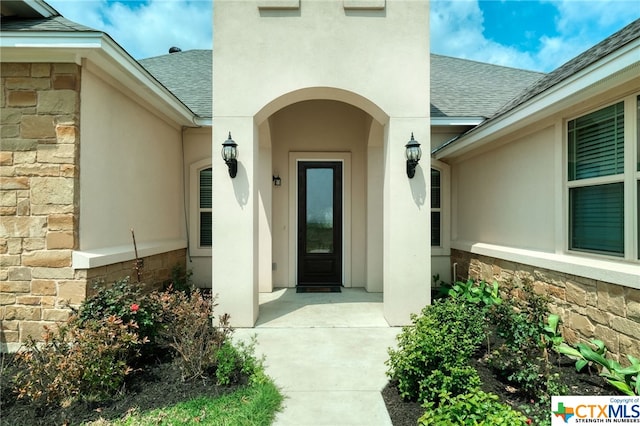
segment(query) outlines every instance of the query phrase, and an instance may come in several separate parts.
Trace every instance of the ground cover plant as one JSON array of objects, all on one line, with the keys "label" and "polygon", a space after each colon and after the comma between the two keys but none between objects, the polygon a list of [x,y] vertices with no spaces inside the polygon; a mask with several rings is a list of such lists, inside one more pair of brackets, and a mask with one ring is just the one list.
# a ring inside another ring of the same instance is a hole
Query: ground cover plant
[{"label": "ground cover plant", "polygon": [[[640,365],[636,357],[628,357],[628,368],[605,356],[606,348],[598,341],[591,345],[579,344],[574,348],[565,343],[559,330],[561,317],[549,313],[545,297],[535,293],[527,282],[516,289],[498,289],[498,284],[476,283],[468,281],[441,288],[442,299],[425,308],[420,315],[413,318],[413,325],[404,328],[398,337],[397,349],[390,349],[388,362],[390,382],[383,392],[383,397],[394,425],[441,425],[450,424],[469,425],[486,424],[521,425],[525,424],[548,425],[551,419],[550,395],[586,395],[637,394]],[[456,362],[470,368],[465,386],[439,386],[439,396],[429,392],[407,392],[407,389],[420,389],[423,378],[440,375],[432,370],[448,371],[449,366],[440,364],[431,354],[438,351],[431,345],[437,345],[465,355]],[[477,329],[480,323],[484,338],[471,340],[449,338],[457,333],[450,329]],[[439,313],[444,303],[451,305],[450,310],[458,312],[453,321]],[[512,290],[518,293],[518,297],[500,298]]]},{"label": "ground cover plant", "polygon": [[262,361],[254,356],[254,343],[234,343],[228,316],[222,314],[213,325],[214,300],[198,291],[176,291],[172,288],[161,292],[143,293],[139,286],[124,280],[109,286],[102,285],[70,317],[68,321],[56,327],[45,328],[42,343],[28,339],[23,350],[13,355],[4,354],[0,366],[0,418],[2,424],[20,425],[57,424],[150,424],[270,424],[283,397],[264,372]]}]

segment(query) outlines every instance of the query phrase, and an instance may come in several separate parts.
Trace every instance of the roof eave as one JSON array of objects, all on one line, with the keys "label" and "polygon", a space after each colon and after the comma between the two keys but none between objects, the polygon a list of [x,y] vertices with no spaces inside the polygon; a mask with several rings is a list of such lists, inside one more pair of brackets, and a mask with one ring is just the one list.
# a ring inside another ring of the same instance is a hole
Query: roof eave
[{"label": "roof eave", "polygon": [[436,159],[452,159],[489,143],[496,138],[525,127],[535,122],[551,116],[561,110],[570,106],[578,97],[595,96],[636,77],[640,66],[639,52],[640,48],[640,39],[636,39],[607,56],[583,69],[527,101],[506,112],[453,141],[447,142],[433,151]]},{"label": "roof eave", "polygon": [[3,31],[0,40],[3,62],[22,62],[26,61],[37,62],[73,62],[80,65],[83,58],[89,59],[143,99],[156,107],[160,108],[158,103],[160,99],[163,112],[182,126],[197,126],[197,116],[166,88],[120,46],[106,34],[101,32],[37,32]]},{"label": "roof eave", "polygon": [[431,117],[431,126],[477,126],[487,119],[486,118],[477,116],[479,117]]}]

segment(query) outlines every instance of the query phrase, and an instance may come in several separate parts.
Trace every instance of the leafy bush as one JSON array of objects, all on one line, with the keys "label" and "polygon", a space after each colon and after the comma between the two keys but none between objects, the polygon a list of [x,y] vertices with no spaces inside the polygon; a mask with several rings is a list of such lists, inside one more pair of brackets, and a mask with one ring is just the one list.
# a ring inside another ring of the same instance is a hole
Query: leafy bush
[{"label": "leafy bush", "polygon": [[[157,303],[156,299],[147,294],[142,294],[139,285],[130,283],[128,278],[116,282],[111,286],[106,286],[104,282],[99,282],[93,286],[97,290],[95,294],[83,301],[78,312],[78,318],[83,323],[91,321],[101,321],[111,316],[121,318],[124,324],[136,323],[135,332],[143,339],[148,339],[150,343],[155,344],[159,329],[162,325],[159,321],[160,314],[162,307]],[[148,348],[153,351],[153,344]]]},{"label": "leafy bush", "polygon": [[534,293],[530,284],[524,284],[521,298],[514,298],[499,306],[492,313],[491,321],[495,324],[498,337],[504,342],[492,352],[488,359],[488,363],[501,375],[518,387],[528,396],[534,398],[542,398],[548,395],[547,385],[554,380],[551,376],[551,366],[548,359],[548,351],[554,343],[560,341],[556,318],[551,316],[547,321],[549,314],[546,297]]},{"label": "leafy bush", "polygon": [[131,354],[137,352],[143,343],[134,331],[136,325],[132,322],[126,323],[121,319],[113,315],[102,321],[92,320],[82,322],[75,316],[70,317],[66,323],[54,328],[46,327],[42,344],[29,337],[25,343],[26,350],[18,353],[15,359],[24,367],[14,380],[19,397],[39,402],[62,404],[77,399],[93,401],[105,400],[115,395],[122,389],[126,376],[132,371],[127,362]]},{"label": "leafy bush", "polygon": [[446,394],[440,396],[440,404],[436,407],[432,401],[425,404],[426,412],[419,420],[419,425],[440,426],[461,425],[488,426],[500,425],[509,426],[516,426],[528,424],[527,418],[507,405],[499,402],[499,396],[485,392],[475,387],[466,393],[453,396]]},{"label": "leafy bush", "polygon": [[498,305],[502,303],[502,300],[499,294],[498,287],[498,283],[495,281],[490,285],[484,281],[477,283],[471,279],[465,282],[459,281],[454,284],[449,288],[448,293],[449,297],[462,300],[470,303],[479,304],[486,306]]},{"label": "leafy bush", "polygon": [[436,400],[443,391],[454,394],[463,393],[479,384],[479,379],[476,371],[468,366],[468,361],[473,353],[478,349],[484,337],[483,320],[483,312],[473,305],[456,303],[454,299],[444,299],[424,308],[420,316],[412,315],[412,325],[404,327],[398,338],[398,350],[389,349],[390,357],[385,364],[389,367],[387,374],[396,383],[400,394],[403,398],[417,401]]},{"label": "leafy bush", "polygon": [[255,357],[255,337],[248,343],[242,342],[232,343],[230,339],[225,342],[216,354],[216,380],[218,385],[227,385],[241,382],[244,376],[253,382],[264,380],[263,367],[263,360]]},{"label": "leafy bush", "polygon": [[199,291],[195,291],[190,295],[180,291],[172,291],[153,295],[157,303],[162,309],[163,314],[159,321],[166,326],[158,327],[159,338],[161,343],[170,347],[179,355],[176,360],[182,372],[183,380],[189,380],[206,376],[208,371],[213,369],[220,358],[217,352],[221,351],[233,331],[228,323],[229,317],[223,314],[217,327],[212,326],[214,302],[211,298],[204,298]]}]

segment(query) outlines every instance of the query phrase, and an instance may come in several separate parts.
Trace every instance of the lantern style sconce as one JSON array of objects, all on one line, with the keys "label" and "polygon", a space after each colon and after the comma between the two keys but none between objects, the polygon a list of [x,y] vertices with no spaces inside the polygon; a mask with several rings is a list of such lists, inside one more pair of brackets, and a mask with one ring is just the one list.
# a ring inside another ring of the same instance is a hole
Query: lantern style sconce
[{"label": "lantern style sconce", "polygon": [[222,145],[222,156],[228,168],[230,177],[235,178],[237,174],[237,154],[238,156],[237,148],[237,144],[231,137],[230,131],[228,138]]},{"label": "lantern style sconce", "polygon": [[274,186],[279,187],[281,186],[282,182],[280,177],[278,176],[280,175],[275,175],[271,177],[274,183]]},{"label": "lantern style sconce", "polygon": [[414,136],[411,132],[411,138],[409,142],[405,145],[406,151],[406,169],[408,178],[413,178],[415,175],[415,169],[421,157],[421,151],[420,144],[414,140]]}]

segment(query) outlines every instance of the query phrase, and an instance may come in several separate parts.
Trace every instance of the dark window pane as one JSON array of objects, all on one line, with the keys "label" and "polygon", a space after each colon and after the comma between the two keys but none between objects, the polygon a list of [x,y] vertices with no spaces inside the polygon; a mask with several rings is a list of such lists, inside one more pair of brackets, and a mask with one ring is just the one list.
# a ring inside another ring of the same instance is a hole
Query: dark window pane
[{"label": "dark window pane", "polygon": [[441,208],[441,174],[439,170],[432,168],[431,171],[431,208]]},{"label": "dark window pane", "polygon": [[570,203],[570,249],[607,253],[611,254],[624,255],[624,214],[623,183],[609,184],[576,188],[571,188],[569,193]]},{"label": "dark window pane", "polygon": [[212,212],[200,212],[200,239],[199,243],[200,247],[212,247]]},{"label": "dark window pane", "polygon": [[200,171],[200,208],[212,208],[212,168],[208,168]]},{"label": "dark window pane", "polygon": [[616,104],[568,122],[568,142],[569,180],[576,180],[624,173],[624,102]]},{"label": "dark window pane", "polygon": [[333,204],[334,196],[333,191],[334,177],[332,168],[309,168],[307,171],[306,181],[307,189],[306,222],[306,247],[307,253],[333,253],[333,248],[334,225],[333,221],[334,215],[334,208]]},{"label": "dark window pane", "polygon": [[431,246],[441,246],[441,216],[440,212],[431,212]]}]

